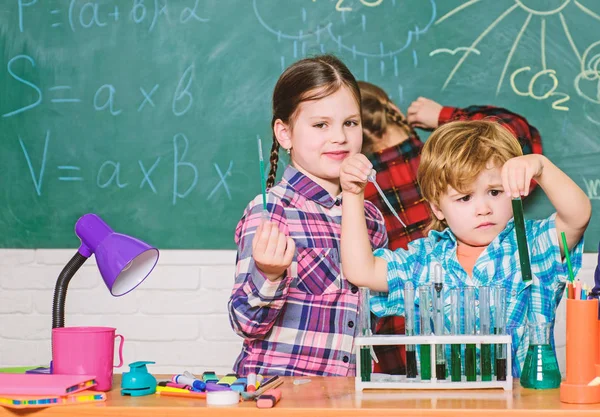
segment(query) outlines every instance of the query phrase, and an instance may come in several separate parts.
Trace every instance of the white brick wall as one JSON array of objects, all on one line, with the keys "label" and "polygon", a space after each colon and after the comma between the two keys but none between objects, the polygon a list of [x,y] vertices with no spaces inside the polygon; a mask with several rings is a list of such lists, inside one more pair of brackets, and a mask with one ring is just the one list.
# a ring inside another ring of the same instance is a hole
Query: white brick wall
[{"label": "white brick wall", "polygon": [[[125,364],[140,360],[152,360],[158,362],[150,367],[151,373],[175,373],[187,370],[198,373],[210,369],[222,374],[228,372],[240,350],[241,340],[231,329],[228,320],[226,305],[233,282],[235,251],[163,250],[157,267],[150,277],[134,291],[116,299],[106,290],[92,257],[77,273],[69,286],[66,305],[66,325],[111,326],[125,336],[124,353]],[[74,254],[75,250],[24,250],[0,249],[0,367],[48,364],[51,358],[50,343],[53,288],[60,270]],[[559,308],[555,335],[560,368],[564,373],[565,343],[565,311],[563,302]],[[597,261],[597,254],[585,254],[579,278],[591,286]]]}]

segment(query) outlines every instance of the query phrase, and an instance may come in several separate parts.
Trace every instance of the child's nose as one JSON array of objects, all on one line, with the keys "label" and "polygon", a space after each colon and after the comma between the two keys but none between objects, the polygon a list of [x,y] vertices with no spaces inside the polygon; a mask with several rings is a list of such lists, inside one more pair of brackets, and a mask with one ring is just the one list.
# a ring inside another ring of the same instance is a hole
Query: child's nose
[{"label": "child's nose", "polygon": [[478,216],[479,215],[486,215],[491,214],[492,210],[491,206],[487,201],[483,200],[481,201],[480,201],[476,208]]},{"label": "child's nose", "polygon": [[346,133],[343,129],[339,129],[332,133],[332,136],[331,141],[334,143],[343,143],[347,141]]}]

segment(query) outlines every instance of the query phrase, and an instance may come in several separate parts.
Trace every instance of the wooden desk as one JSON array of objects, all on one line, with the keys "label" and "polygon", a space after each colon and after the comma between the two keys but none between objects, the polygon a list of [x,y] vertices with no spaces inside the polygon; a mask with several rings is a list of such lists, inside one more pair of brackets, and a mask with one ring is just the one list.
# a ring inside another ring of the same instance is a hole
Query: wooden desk
[{"label": "wooden desk", "polygon": [[[354,378],[336,377],[312,377],[309,384],[293,385],[293,377],[284,377],[285,382],[282,386],[282,400],[272,409],[258,409],[254,402],[244,402],[232,407],[207,407],[204,400],[169,397],[161,397],[154,395],[139,397],[124,397],[120,395],[120,375],[115,375],[113,390],[107,396],[107,402],[94,405],[51,407],[37,411],[11,410],[0,407],[0,416],[68,416],[79,417],[102,416],[143,417],[180,416],[184,417],[199,416],[264,416],[272,415],[321,417],[326,416],[388,416],[392,415],[409,416],[445,416],[466,415],[487,417],[526,416],[600,416],[600,404],[588,405],[570,405],[559,402],[559,389],[540,391],[522,389],[517,381],[513,393],[500,390],[431,391],[397,390],[386,391],[374,390],[354,392]],[[159,375],[158,379],[169,379]]]}]

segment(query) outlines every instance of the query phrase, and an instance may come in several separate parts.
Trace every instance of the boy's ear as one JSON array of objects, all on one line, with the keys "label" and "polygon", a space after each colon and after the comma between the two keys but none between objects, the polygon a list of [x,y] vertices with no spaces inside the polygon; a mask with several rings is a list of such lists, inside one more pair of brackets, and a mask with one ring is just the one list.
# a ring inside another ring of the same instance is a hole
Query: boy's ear
[{"label": "boy's ear", "polygon": [[445,217],[443,213],[438,206],[430,202],[429,203],[431,210],[438,220],[442,221],[446,218]]},{"label": "boy's ear", "polygon": [[281,147],[285,149],[291,149],[292,145],[291,140],[291,130],[289,125],[285,123],[280,119],[277,119],[273,126],[273,130],[276,138]]}]

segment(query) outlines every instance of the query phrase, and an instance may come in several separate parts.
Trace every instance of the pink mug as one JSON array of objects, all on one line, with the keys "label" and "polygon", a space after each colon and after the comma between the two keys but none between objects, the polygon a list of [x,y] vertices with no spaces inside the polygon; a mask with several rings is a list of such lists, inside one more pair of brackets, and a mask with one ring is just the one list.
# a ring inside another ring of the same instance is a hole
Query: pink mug
[{"label": "pink mug", "polygon": [[114,352],[114,339],[120,337],[119,352],[119,364],[114,367],[118,368],[123,365],[122,349],[124,340],[123,336],[115,333],[116,329],[109,327],[66,327],[52,329],[52,350],[53,374],[67,374],[90,375],[96,377],[97,384],[93,389],[100,391],[109,391],[112,386]]}]

